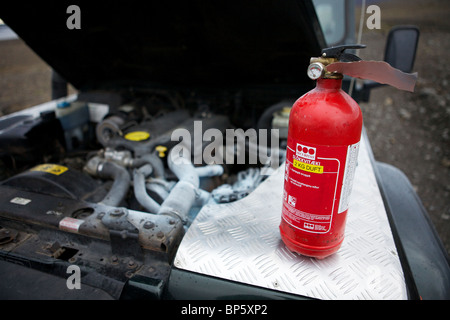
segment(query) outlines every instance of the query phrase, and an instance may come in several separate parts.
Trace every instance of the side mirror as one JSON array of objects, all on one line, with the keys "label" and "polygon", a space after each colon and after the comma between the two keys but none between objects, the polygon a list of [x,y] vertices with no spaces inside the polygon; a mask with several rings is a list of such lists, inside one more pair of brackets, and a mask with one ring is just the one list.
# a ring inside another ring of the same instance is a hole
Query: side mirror
[{"label": "side mirror", "polygon": [[408,73],[412,72],[415,59],[419,36],[419,29],[415,26],[396,26],[391,29],[388,35],[385,51],[384,61],[388,62],[392,66],[404,72]]},{"label": "side mirror", "polygon": [[[388,62],[391,66],[400,70],[406,73],[412,72],[416,54],[419,37],[420,33],[418,28],[415,26],[394,26],[389,32],[386,43],[384,61]],[[359,92],[360,101],[367,102],[369,101],[370,94],[370,90],[384,85],[373,81],[365,80],[362,87],[358,90]]]}]

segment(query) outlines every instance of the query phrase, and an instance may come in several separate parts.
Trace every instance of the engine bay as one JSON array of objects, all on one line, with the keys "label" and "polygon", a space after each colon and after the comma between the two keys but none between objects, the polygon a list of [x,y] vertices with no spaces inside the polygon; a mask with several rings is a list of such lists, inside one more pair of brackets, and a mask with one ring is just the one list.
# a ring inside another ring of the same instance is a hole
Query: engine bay
[{"label": "engine bay", "polygon": [[[0,153],[4,168],[1,184],[36,192],[151,213],[172,215],[188,224],[202,206],[208,203],[216,204],[236,201],[251,193],[268,174],[264,169],[277,168],[283,161],[289,106],[288,102],[279,103],[270,108],[252,125],[258,129],[237,127],[245,124],[245,115],[240,115],[241,119],[237,125],[225,114],[226,109],[221,112],[205,103],[197,101],[197,108],[187,107],[179,95],[155,94],[148,98],[123,104],[107,112],[98,123],[91,121],[94,106],[82,101],[60,101],[54,110],[42,112],[36,117],[22,115],[3,120],[0,136]],[[178,207],[169,209],[162,206],[166,200],[172,206]],[[61,169],[68,172],[53,172]]]},{"label": "engine bay", "polygon": [[[203,101],[197,101],[194,108],[178,96],[163,93],[114,106],[102,104],[103,112],[99,112],[99,104],[75,99],[64,99],[56,102],[56,108],[40,111],[37,116],[24,114],[14,115],[0,122],[0,152],[3,169],[0,187],[4,204],[0,224],[2,233],[1,248],[6,251],[9,261],[16,254],[22,256],[49,257],[55,261],[87,266],[113,279],[104,289],[117,298],[121,289],[111,289],[111,284],[118,280],[122,283],[139,273],[165,282],[178,246],[189,227],[203,207],[229,203],[245,198],[284,161],[289,102],[281,102],[265,108],[258,118],[249,114],[256,114],[254,109],[244,110],[241,114],[209,105]],[[104,273],[105,263],[115,270]],[[233,114],[239,121],[233,121]],[[256,118],[249,124],[248,119]]]}]

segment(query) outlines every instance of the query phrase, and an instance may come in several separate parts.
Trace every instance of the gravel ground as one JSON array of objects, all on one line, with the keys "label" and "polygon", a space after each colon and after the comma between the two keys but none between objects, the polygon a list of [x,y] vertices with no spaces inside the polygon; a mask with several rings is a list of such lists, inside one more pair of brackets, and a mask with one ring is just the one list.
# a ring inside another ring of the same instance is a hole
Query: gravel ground
[{"label": "gravel ground", "polygon": [[[397,0],[377,2],[381,9],[382,30],[364,30],[362,42],[369,47],[361,51],[360,56],[366,60],[382,60],[387,33],[392,26],[402,24],[414,24],[420,28],[421,34],[414,68],[419,74],[419,79],[414,93],[403,92],[391,87],[384,87],[373,90],[370,102],[361,104],[366,128],[376,159],[393,165],[399,168],[407,175],[423,202],[446,248],[450,251],[450,95],[448,88],[450,79],[450,66],[447,61],[450,50],[450,0]],[[0,115],[48,101],[51,97],[50,82],[52,69],[44,63],[20,40],[0,41]],[[75,92],[74,88],[69,88],[69,93]],[[360,16],[356,13],[357,22]],[[367,1],[368,5],[375,1]]]}]

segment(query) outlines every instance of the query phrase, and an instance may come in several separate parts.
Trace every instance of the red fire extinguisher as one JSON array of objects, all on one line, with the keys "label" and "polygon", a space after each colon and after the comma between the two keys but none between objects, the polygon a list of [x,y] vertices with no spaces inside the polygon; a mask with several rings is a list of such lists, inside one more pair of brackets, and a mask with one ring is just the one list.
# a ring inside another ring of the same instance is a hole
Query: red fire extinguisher
[{"label": "red fire extinguisher", "polygon": [[[307,73],[311,79],[317,80],[316,87],[299,98],[292,107],[289,120],[282,213],[280,231],[282,240],[290,250],[306,256],[322,259],[338,251],[344,239],[345,225],[352,185],[356,167],[363,122],[362,113],[357,103],[346,93],[341,88],[343,73],[349,73],[357,77],[365,77],[361,70],[352,73],[352,69],[364,69],[367,74],[378,68],[378,62],[371,61],[367,64],[353,64],[361,60],[357,56],[344,52],[345,49],[365,48],[362,44],[323,49],[321,57],[312,58]],[[330,71],[332,65],[347,60],[341,67],[343,72]],[[371,79],[387,82],[379,79]]]}]

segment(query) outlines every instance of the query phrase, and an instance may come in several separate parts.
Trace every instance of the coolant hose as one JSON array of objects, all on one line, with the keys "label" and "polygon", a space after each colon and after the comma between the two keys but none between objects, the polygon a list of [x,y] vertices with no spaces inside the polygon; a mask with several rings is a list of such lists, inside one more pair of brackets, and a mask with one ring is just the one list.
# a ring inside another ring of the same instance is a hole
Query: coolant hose
[{"label": "coolant hose", "polygon": [[111,179],[114,181],[108,193],[105,197],[100,203],[101,204],[111,206],[118,206],[122,201],[125,197],[129,189],[130,185],[130,176],[127,170],[123,167],[116,164],[112,162],[107,161],[103,161],[98,164],[97,171],[97,175],[101,178],[107,179]]},{"label": "coolant hose", "polygon": [[208,166],[196,167],[195,166],[195,170],[196,174],[200,177],[210,177],[219,176],[223,174],[224,172],[224,170],[222,166],[220,165],[206,165]]},{"label": "coolant hose", "polygon": [[157,213],[160,211],[161,207],[157,202],[148,195],[146,188],[146,183],[145,179],[151,172],[151,170],[147,169],[150,166],[146,165],[141,168],[134,170],[133,181],[134,188],[134,192],[136,199],[148,212],[153,213]]},{"label": "coolant hose", "polygon": [[142,166],[148,163],[152,166],[155,177],[156,178],[164,178],[164,164],[160,157],[157,155],[153,153],[148,153],[150,154],[146,154],[139,158],[132,161],[131,166],[137,168]]},{"label": "coolant hose", "polygon": [[181,181],[185,181],[191,184],[194,188],[198,189],[200,183],[198,174],[194,166],[191,161],[185,154],[191,154],[184,150],[180,152],[174,148],[172,150],[167,158],[168,165],[170,169],[177,177]]},{"label": "coolant hose", "polygon": [[173,188],[168,196],[162,204],[158,214],[167,215],[180,218],[186,224],[189,212],[193,205],[197,197],[197,193],[199,188],[199,177],[191,161],[184,155],[188,153],[183,151],[181,156],[179,152],[174,152],[174,148],[172,150],[167,158],[169,169],[177,176],[179,180]]}]

